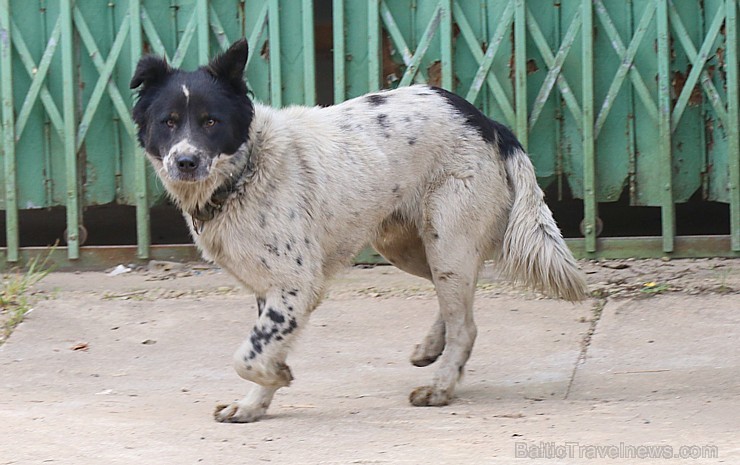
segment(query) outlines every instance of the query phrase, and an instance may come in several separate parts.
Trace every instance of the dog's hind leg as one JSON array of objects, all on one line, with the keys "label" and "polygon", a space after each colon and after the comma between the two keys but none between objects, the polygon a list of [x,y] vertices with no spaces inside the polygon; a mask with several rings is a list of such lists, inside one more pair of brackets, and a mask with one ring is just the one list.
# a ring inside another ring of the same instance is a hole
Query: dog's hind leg
[{"label": "dog's hind leg", "polygon": [[473,300],[480,259],[476,254],[474,245],[464,242],[455,245],[455,241],[439,241],[430,248],[428,255],[432,269],[440,308],[440,313],[444,326],[445,349],[438,361],[438,367],[431,385],[419,387],[412,391],[409,401],[416,406],[434,406],[447,405],[453,396],[456,383],[463,372],[464,366],[470,356],[477,333],[473,315]]},{"label": "dog's hind leg", "polygon": [[473,303],[478,274],[483,261],[490,251],[491,235],[498,230],[490,226],[498,217],[495,206],[483,205],[482,199],[486,192],[479,189],[484,181],[449,179],[425,199],[424,223],[425,228],[422,234],[427,258],[435,286],[444,327],[445,348],[437,362],[437,368],[431,385],[416,388],[410,395],[410,402],[417,406],[436,406],[448,404],[473,348],[477,333],[473,315]]},{"label": "dog's hind leg", "polygon": [[438,312],[437,318],[424,339],[421,343],[416,345],[410,358],[411,362],[414,366],[421,367],[427,366],[435,362],[443,352],[445,347],[445,322],[441,312]]},{"label": "dog's hind leg", "polygon": [[[426,253],[423,242],[416,227],[412,224],[398,217],[392,216],[383,222],[379,230],[377,238],[371,245],[392,264],[406,272],[433,281],[433,276],[426,257]],[[421,367],[429,365],[437,360],[444,350],[445,344],[445,324],[442,315],[438,312],[436,319],[423,341],[416,345],[410,359],[413,365]]]}]

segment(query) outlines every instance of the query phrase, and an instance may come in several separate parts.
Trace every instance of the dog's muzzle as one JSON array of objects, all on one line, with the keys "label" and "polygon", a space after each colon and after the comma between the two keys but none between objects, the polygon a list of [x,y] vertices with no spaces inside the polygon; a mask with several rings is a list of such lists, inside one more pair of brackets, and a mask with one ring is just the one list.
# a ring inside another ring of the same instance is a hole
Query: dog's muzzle
[{"label": "dog's muzzle", "polygon": [[191,175],[195,173],[200,163],[198,156],[191,154],[183,154],[175,156],[175,163],[179,172],[187,175]]},{"label": "dog's muzzle", "polygon": [[207,158],[203,152],[190,145],[181,143],[173,147],[165,158],[164,163],[168,175],[171,179],[181,181],[198,181],[207,178],[209,174],[209,164]]}]

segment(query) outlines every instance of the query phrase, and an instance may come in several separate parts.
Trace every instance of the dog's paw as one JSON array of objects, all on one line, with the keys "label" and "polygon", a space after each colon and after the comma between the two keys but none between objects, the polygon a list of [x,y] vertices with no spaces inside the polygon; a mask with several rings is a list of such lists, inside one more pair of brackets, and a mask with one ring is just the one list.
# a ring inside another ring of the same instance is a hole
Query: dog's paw
[{"label": "dog's paw", "polygon": [[412,364],[419,367],[427,366],[435,362],[443,352],[445,348],[445,337],[444,328],[440,332],[439,325],[435,325],[430,332],[421,343],[416,345],[410,358]]},{"label": "dog's paw", "polygon": [[415,348],[410,358],[411,363],[415,366],[420,367],[424,367],[429,365],[435,362],[441,354],[441,351],[430,351],[424,344],[418,344]]},{"label": "dog's paw", "polygon": [[221,404],[217,405],[214,414],[215,420],[219,422],[234,423],[247,423],[254,422],[261,418],[266,412],[267,408],[259,406],[255,407],[254,406],[248,407],[242,405],[238,402],[234,402],[229,404]]},{"label": "dog's paw", "polygon": [[413,390],[410,395],[409,398],[410,403],[415,406],[444,406],[449,404],[451,399],[451,394],[446,390],[438,389],[432,386],[421,386]]}]

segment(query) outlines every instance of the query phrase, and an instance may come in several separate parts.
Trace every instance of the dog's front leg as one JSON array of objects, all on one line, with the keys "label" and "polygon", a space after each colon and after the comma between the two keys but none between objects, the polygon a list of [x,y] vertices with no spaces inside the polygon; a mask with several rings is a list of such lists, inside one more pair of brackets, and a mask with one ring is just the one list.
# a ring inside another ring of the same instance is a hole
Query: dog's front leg
[{"label": "dog's front leg", "polygon": [[308,288],[279,287],[270,291],[263,297],[257,297],[259,316],[250,334],[234,355],[235,370],[243,378],[257,384],[244,399],[230,404],[217,406],[214,416],[219,422],[252,422],[264,415],[276,391],[280,388],[289,385],[293,378],[289,367],[285,362],[290,345],[305,320],[318,302],[320,293]]},{"label": "dog's front leg", "polygon": [[278,388],[255,385],[246,397],[238,401],[233,402],[229,404],[221,404],[217,405],[214,415],[215,419],[220,422],[246,423],[256,421],[264,415],[271,402],[274,395]]}]

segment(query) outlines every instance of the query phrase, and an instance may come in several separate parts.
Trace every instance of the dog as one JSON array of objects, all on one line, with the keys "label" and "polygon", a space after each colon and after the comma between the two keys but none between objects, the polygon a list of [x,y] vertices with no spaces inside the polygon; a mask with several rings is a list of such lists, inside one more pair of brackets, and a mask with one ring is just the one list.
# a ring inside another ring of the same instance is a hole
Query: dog
[{"label": "dog", "polygon": [[276,391],[294,380],[286,361],[290,346],[321,300],[329,279],[352,262],[353,257],[368,243],[398,268],[434,282],[440,311],[427,336],[414,350],[410,360],[415,366],[438,365],[432,383],[412,390],[409,401],[416,406],[448,405],[474,345],[473,299],[478,273],[485,259],[494,259],[509,278],[549,295],[571,301],[582,300],[587,292],[585,281],[548,208],[527,154],[508,128],[488,118],[466,100],[441,88],[419,85],[368,94],[334,106],[273,108],[251,101],[243,75],[249,46],[243,38],[195,72],[171,68],[162,57],[143,56],[129,85],[139,93],[133,111],[139,142],[171,198],[181,210],[202,255],[228,272],[256,295],[258,320],[234,356],[235,369],[242,378],[257,384],[243,400],[215,408],[217,422],[253,422],[264,415]]}]

